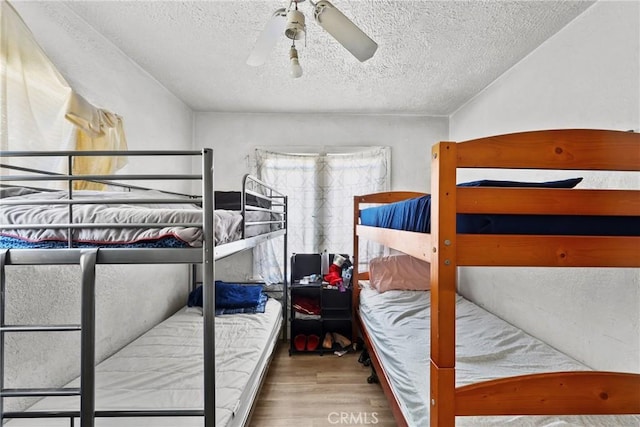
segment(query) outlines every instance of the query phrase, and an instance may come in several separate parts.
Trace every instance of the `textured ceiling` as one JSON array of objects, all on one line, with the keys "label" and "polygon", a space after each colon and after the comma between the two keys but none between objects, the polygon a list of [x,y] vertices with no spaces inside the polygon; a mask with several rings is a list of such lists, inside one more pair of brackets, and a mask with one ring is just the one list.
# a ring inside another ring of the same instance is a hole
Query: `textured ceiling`
[{"label": "textured ceiling", "polygon": [[307,43],[299,49],[304,75],[299,79],[289,78],[288,55],[289,41],[283,36],[264,65],[253,68],[245,63],[256,39],[275,10],[288,5],[288,1],[66,1],[67,6],[193,109],[198,111],[259,112],[329,112],[438,115],[450,114],[563,27],[593,3],[588,1],[442,1],[332,0],[333,4],[377,42],[379,47],[373,58],[362,64],[314,22],[309,0],[299,6],[307,18]]}]

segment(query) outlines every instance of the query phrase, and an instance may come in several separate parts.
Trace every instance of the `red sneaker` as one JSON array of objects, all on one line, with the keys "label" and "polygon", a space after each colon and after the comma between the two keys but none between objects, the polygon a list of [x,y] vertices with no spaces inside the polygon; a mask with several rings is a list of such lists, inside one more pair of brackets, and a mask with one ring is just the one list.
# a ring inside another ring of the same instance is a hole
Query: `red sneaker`
[{"label": "red sneaker", "polygon": [[320,340],[319,336],[315,335],[309,335],[307,339],[307,351],[313,351],[317,349],[319,344]]},{"label": "red sneaker", "polygon": [[297,351],[304,351],[306,346],[306,343],[307,339],[305,335],[301,334],[295,336],[294,341],[294,346]]}]

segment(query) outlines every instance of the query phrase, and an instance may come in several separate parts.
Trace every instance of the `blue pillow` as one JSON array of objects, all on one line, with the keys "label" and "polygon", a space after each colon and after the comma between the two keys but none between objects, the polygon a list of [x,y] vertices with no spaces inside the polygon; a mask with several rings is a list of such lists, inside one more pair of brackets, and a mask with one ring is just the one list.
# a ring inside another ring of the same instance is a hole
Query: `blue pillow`
[{"label": "blue pillow", "polygon": [[582,177],[563,180],[543,182],[525,182],[511,181],[489,180],[480,180],[458,184],[459,187],[524,187],[547,188],[573,188],[582,181]]}]

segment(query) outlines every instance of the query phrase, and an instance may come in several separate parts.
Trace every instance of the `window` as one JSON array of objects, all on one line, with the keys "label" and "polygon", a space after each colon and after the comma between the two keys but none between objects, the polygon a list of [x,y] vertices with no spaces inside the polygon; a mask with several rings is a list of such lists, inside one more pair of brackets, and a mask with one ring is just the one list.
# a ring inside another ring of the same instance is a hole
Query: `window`
[{"label": "window", "polygon": [[[286,150],[256,149],[256,164],[258,177],[271,184],[288,196],[288,260],[291,253],[316,253],[325,250],[336,253],[353,253],[353,195],[388,191],[390,184],[390,147],[337,147],[321,153],[300,152],[294,148]],[[276,281],[275,276],[282,277],[281,266],[275,265],[282,260],[281,245],[265,245],[254,251],[254,272],[268,282]],[[380,251],[371,247],[370,251]],[[363,253],[364,257],[372,253]]]}]

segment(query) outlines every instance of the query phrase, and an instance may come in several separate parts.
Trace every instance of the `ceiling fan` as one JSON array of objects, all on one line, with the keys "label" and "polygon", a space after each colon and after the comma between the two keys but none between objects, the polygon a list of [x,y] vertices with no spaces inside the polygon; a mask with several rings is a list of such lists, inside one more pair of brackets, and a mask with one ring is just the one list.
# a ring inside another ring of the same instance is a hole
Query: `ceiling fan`
[{"label": "ceiling fan", "polygon": [[[291,65],[291,76],[295,78],[302,76],[302,69],[299,64],[298,53],[295,47],[295,41],[304,38],[306,33],[305,17],[303,13],[298,10],[298,4],[306,0],[290,0],[289,7],[278,9],[274,12],[259,36],[254,47],[247,60],[247,64],[253,66],[259,66],[263,64],[280,37],[284,34],[287,38],[292,40],[292,45],[289,53]],[[318,24],[360,61],[364,62],[372,57],[377,49],[378,45],[330,2],[325,0],[320,0],[314,3],[313,0],[308,0],[312,7],[315,20]]]}]

